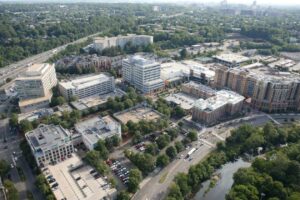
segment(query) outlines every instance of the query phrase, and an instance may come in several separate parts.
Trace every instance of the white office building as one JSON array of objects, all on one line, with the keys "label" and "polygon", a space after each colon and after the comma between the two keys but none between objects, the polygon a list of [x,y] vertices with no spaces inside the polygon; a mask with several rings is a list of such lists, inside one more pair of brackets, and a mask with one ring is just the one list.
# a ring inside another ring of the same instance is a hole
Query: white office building
[{"label": "white office building", "polygon": [[93,44],[91,46],[97,51],[101,51],[106,48],[117,47],[124,48],[124,47],[127,43],[131,43],[131,45],[136,46],[145,46],[153,43],[153,36],[145,35],[140,35],[130,34],[126,36],[109,37],[111,38],[105,37],[95,37],[94,40]]},{"label": "white office building", "polygon": [[20,99],[19,106],[22,112],[28,112],[36,109],[41,108],[48,106],[52,95],[51,89],[57,84],[56,74],[54,65],[46,63],[40,64],[34,64],[28,67],[27,71],[22,75],[15,80],[16,86],[16,90]]},{"label": "white office building", "polygon": [[101,139],[104,140],[111,137],[115,135],[121,138],[121,124],[108,115],[109,116],[102,117],[98,116],[75,124],[75,128],[78,133],[82,135],[82,140],[85,145],[89,150],[93,150],[96,146],[97,142]]},{"label": "white office building", "polygon": [[60,92],[66,99],[70,99],[72,97],[76,97],[80,99],[98,94],[104,94],[112,92],[115,90],[115,82],[114,77],[106,75],[107,74],[100,74],[98,75],[86,76],[82,77],[69,81],[63,81],[59,83],[59,88]]},{"label": "white office building", "polygon": [[52,125],[48,125],[40,124],[36,129],[26,133],[25,136],[37,163],[41,167],[46,166],[51,163],[59,162],[64,160],[75,151],[74,150],[71,134],[69,131],[60,126]]},{"label": "white office building", "polygon": [[123,60],[122,67],[123,79],[127,82],[134,86],[137,89],[144,93],[148,94],[159,90],[163,88],[164,87],[164,83],[160,76],[161,76],[161,65],[153,60],[149,60],[141,57],[137,55]]}]

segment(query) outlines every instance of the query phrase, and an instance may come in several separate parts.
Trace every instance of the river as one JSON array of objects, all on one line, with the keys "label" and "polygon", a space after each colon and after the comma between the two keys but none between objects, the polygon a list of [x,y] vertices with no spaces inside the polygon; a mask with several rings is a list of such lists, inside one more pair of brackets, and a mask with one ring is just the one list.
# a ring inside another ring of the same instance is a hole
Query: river
[{"label": "river", "polygon": [[221,178],[217,181],[216,185],[212,188],[204,195],[205,192],[209,186],[210,180],[206,181],[201,185],[203,186],[200,190],[195,196],[193,200],[224,200],[226,195],[229,191],[234,182],[233,180],[233,176],[236,171],[240,168],[250,167],[251,163],[243,161],[242,159],[238,159],[237,161],[225,164],[222,168],[216,171],[216,174],[221,174]]}]

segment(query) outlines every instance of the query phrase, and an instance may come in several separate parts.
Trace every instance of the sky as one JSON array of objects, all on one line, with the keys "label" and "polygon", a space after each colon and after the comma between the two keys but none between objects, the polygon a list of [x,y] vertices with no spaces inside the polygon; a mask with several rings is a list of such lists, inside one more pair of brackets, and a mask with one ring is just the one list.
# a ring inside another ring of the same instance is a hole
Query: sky
[{"label": "sky", "polygon": [[[95,2],[99,1],[100,2],[135,2],[135,3],[139,2],[140,3],[144,2],[151,3],[157,3],[161,2],[166,3],[183,3],[187,2],[204,3],[211,3],[209,2],[218,3],[222,1],[220,0],[75,0],[73,1],[80,2]],[[257,0],[257,4],[264,5],[268,4],[269,5],[289,5],[291,6],[296,5],[300,5],[300,0]],[[22,3],[31,2],[52,2],[50,1],[59,2],[64,2],[64,1],[68,2],[72,2],[72,0],[22,0],[0,0],[0,2],[24,2]],[[251,4],[255,0],[227,0],[228,3]]]}]

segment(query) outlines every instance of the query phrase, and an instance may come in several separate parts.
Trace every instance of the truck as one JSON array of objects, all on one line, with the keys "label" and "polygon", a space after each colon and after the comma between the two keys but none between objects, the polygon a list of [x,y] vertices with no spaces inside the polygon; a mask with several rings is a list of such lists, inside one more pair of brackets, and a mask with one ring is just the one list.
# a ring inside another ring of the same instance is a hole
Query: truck
[{"label": "truck", "polygon": [[187,158],[189,158],[196,150],[196,148],[192,148],[188,153],[186,157]]}]

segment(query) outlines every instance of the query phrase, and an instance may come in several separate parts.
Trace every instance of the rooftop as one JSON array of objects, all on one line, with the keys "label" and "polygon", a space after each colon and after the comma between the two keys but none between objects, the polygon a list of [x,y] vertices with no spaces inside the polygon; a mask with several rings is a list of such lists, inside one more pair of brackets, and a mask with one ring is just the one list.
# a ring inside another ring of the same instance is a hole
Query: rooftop
[{"label": "rooftop", "polygon": [[171,102],[172,102],[178,105],[185,110],[189,110],[193,107],[195,102],[198,98],[196,98],[190,95],[180,92],[181,93],[171,94],[165,98],[166,101]]},{"label": "rooftop", "polygon": [[[49,165],[47,170],[43,173],[51,174],[59,185],[53,192],[57,200],[65,199],[72,200],[92,200],[105,199],[106,196],[107,199],[114,198],[116,194],[116,189],[110,187],[104,177],[94,178],[90,172],[93,168],[90,166],[85,164],[78,155],[72,153],[72,157],[65,160],[54,165]],[[80,180],[75,180],[79,178],[77,177],[80,177]]]},{"label": "rooftop", "polygon": [[40,63],[38,64],[34,64],[29,66],[25,73],[21,75],[21,76],[16,79],[20,80],[29,79],[40,78],[47,72],[49,68],[53,67],[54,69],[54,64],[44,63]]},{"label": "rooftop", "polygon": [[152,59],[147,59],[143,57],[140,55],[135,55],[133,56],[132,56],[126,59],[123,60],[127,62],[128,62],[136,66],[145,67],[143,68],[155,65],[159,65],[159,63]]},{"label": "rooftop", "polygon": [[96,142],[100,139],[105,139],[106,137],[110,137],[114,135],[119,132],[120,124],[119,122],[118,122],[108,115],[104,117],[102,117],[98,116],[93,118],[88,119],[84,121],[75,124],[75,126],[76,130],[84,136],[88,138],[87,139],[91,141],[91,143]]},{"label": "rooftop", "polygon": [[240,63],[245,62],[251,59],[248,59],[250,58],[237,54],[221,54],[213,57],[218,58],[216,59],[220,60],[230,63],[237,62],[235,63]]},{"label": "rooftop", "polygon": [[88,97],[80,99],[79,99],[76,101],[71,102],[71,105],[78,110],[83,110],[97,106],[107,102],[108,98],[111,97],[113,98],[117,96],[120,97],[121,97],[125,94],[126,94],[125,92],[119,89],[117,89],[114,91],[106,94],[100,95],[95,95]]},{"label": "rooftop", "polygon": [[198,62],[191,60],[186,60],[182,62],[184,64],[190,68],[190,70],[193,70],[194,76],[201,76],[201,74],[205,74],[206,77],[210,78],[214,78],[215,74],[215,72],[204,65]]},{"label": "rooftop", "polygon": [[37,151],[41,148],[42,149],[50,149],[54,146],[59,146],[69,140],[70,140],[71,134],[70,132],[59,125],[55,125],[51,124],[51,125],[40,124],[37,128],[31,131],[26,133],[25,135],[32,148],[36,151]]},{"label": "rooftop", "polygon": [[154,36],[145,35],[141,35],[129,34],[125,36],[119,35],[121,36],[111,37],[95,37],[94,39],[94,43],[100,43],[108,41],[106,40],[111,40],[126,39],[137,38],[148,37],[152,37]]},{"label": "rooftop", "polygon": [[84,88],[92,86],[98,84],[108,81],[109,81],[110,77],[108,75],[104,74],[97,74],[99,75],[84,76],[70,81],[62,82],[59,83],[61,86],[68,90],[69,89],[79,89],[77,90]]},{"label": "rooftop", "polygon": [[195,102],[195,107],[200,110],[207,111],[205,112],[210,112],[215,110],[228,104],[236,104],[244,100],[244,97],[232,91],[224,90],[222,90],[217,92],[216,96],[211,97],[205,100],[204,99],[200,99]]},{"label": "rooftop", "polygon": [[210,87],[207,86],[202,84],[197,83],[193,81],[191,81],[189,82],[184,84],[184,86],[191,87],[201,91],[203,91],[212,95],[216,94],[216,91]]}]

